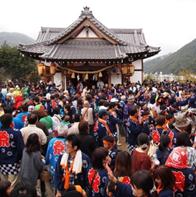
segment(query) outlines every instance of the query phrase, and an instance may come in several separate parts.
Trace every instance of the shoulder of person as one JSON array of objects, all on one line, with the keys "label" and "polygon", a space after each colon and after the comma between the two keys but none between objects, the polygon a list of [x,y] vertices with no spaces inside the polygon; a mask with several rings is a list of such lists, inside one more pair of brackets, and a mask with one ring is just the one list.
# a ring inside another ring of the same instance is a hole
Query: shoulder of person
[{"label": "shoulder of person", "polygon": [[90,159],[88,155],[82,152],[82,160],[86,160],[90,161]]},{"label": "shoulder of person", "polygon": [[91,161],[89,157],[84,153],[82,153],[82,164],[83,168],[87,168],[86,169],[90,167],[91,166],[91,162],[89,161]]},{"label": "shoulder of person", "polygon": [[174,192],[170,189],[164,189],[166,190],[162,190],[159,194],[159,197],[173,197],[174,196]]}]

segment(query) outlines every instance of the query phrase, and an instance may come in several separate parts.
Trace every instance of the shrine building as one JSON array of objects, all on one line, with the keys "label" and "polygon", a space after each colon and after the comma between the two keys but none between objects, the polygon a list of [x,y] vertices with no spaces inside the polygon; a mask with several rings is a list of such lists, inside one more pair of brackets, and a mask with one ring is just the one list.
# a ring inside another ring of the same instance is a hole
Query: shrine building
[{"label": "shrine building", "polygon": [[109,29],[96,19],[88,7],[85,7],[78,19],[66,28],[42,27],[35,43],[28,45],[19,45],[18,49],[23,54],[31,57],[37,61],[38,74],[47,80],[52,80],[57,85],[61,85],[65,90],[70,81],[75,84],[79,81],[82,81],[89,85],[96,84],[97,80],[101,80],[105,83],[114,85],[123,83],[128,81],[133,82],[143,81],[143,74],[144,70],[143,65],[143,60],[160,52],[160,47],[153,47],[147,44],[142,29]]}]

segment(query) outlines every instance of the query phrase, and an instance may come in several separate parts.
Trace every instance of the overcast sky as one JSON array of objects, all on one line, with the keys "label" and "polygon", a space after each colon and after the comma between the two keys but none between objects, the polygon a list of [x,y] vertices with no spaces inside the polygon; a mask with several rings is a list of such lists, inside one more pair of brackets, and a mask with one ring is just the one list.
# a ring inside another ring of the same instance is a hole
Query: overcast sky
[{"label": "overcast sky", "polygon": [[180,48],[184,45],[196,38],[196,0],[0,0],[0,31],[18,32],[26,34],[36,39],[41,26],[60,27],[66,27],[76,20],[79,16],[84,6],[89,6],[96,18],[109,28],[142,28],[148,44],[152,46],[160,46],[162,50],[161,55],[166,53],[173,52]]}]

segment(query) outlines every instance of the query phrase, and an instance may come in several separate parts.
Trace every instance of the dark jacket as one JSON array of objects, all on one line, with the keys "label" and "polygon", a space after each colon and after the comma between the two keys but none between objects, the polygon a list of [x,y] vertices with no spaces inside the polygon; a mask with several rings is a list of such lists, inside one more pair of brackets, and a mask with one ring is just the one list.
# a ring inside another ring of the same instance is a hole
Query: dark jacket
[{"label": "dark jacket", "polygon": [[130,185],[121,183],[122,182],[117,182],[116,185],[116,190],[114,194],[114,197],[126,197],[124,196],[129,197],[133,197],[133,194],[132,189]]},{"label": "dark jacket", "polygon": [[175,196],[193,197],[195,197],[196,195],[196,184],[195,186],[196,177],[193,169],[189,168],[182,169],[178,169],[172,168],[172,171],[175,176],[176,179],[175,184],[175,188],[178,190],[175,192]]},{"label": "dark jacket", "polygon": [[89,190],[88,195],[90,197],[103,197],[107,196],[106,193],[107,184],[108,182],[108,178],[107,171],[104,169],[95,170],[94,168],[90,168],[88,172],[88,183],[89,187],[87,191]]},{"label": "dark jacket", "polygon": [[117,130],[116,125],[121,121],[119,119],[115,117],[111,114],[109,116],[109,127],[114,136],[116,136]]},{"label": "dark jacket", "polygon": [[106,135],[107,137],[107,131],[105,127],[102,123],[98,122],[98,131],[97,129],[98,137],[98,144],[99,146],[103,146],[103,144],[102,140]]},{"label": "dark jacket", "polygon": [[26,153],[26,147],[23,152],[22,162],[21,165],[20,176],[22,180],[28,183],[33,186],[36,186],[37,180],[42,170],[43,170],[44,164],[42,161],[41,157],[41,153],[39,151],[33,152],[30,154]]},{"label": "dark jacket", "polygon": [[161,150],[159,149],[161,148],[157,149],[156,153],[157,157],[158,161],[159,159],[160,165],[164,165],[168,157],[171,152],[172,151],[168,148],[164,149],[165,150]]},{"label": "dark jacket", "polygon": [[94,138],[90,135],[79,135],[79,137],[81,144],[81,148],[80,146],[81,151],[91,158],[92,157],[92,153],[93,153],[96,147],[96,144]]},{"label": "dark jacket", "polygon": [[[74,184],[76,185],[80,185],[84,190],[87,186],[87,174],[89,169],[91,165],[89,157],[86,154],[82,153],[82,161],[83,165],[82,169],[82,173],[78,174],[74,178]],[[59,156],[56,166],[55,172],[54,183],[56,189],[58,189],[58,191],[64,191],[64,182],[63,178],[64,174],[64,169],[62,169],[61,164],[60,166],[61,160],[63,155]]]},{"label": "dark jacket", "polygon": [[7,129],[2,129],[4,128],[0,129],[0,165],[5,164],[10,164],[19,163],[22,157],[22,154],[24,146],[23,138],[21,133],[19,130],[15,130],[11,128]]},{"label": "dark jacket", "polygon": [[127,123],[127,142],[129,146],[131,146],[135,147],[137,143],[137,138],[139,134],[143,132],[149,134],[149,128],[145,125],[141,125],[137,124],[134,122],[129,118],[129,119]]},{"label": "dark jacket", "polygon": [[174,197],[174,193],[173,190],[169,189],[164,189],[166,190],[162,190],[158,195],[158,197]]}]

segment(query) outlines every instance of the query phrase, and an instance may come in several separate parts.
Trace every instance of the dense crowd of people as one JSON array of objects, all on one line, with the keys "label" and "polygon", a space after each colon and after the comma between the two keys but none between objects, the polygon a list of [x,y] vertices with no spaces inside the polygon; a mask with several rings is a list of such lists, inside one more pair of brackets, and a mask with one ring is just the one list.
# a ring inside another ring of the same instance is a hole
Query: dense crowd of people
[{"label": "dense crowd of people", "polygon": [[10,81],[0,84],[0,197],[26,197],[47,196],[64,197],[68,196],[95,197],[120,197],[124,196],[131,197],[170,197],[177,196],[192,197],[196,196],[196,118],[196,83],[188,81],[184,83],[164,81],[162,82],[146,81],[142,83],[126,83],[115,86],[101,83],[90,88],[80,81],[75,87],[71,82],[65,91],[60,90],[52,82],[46,83],[42,81],[36,83],[16,81]]}]

